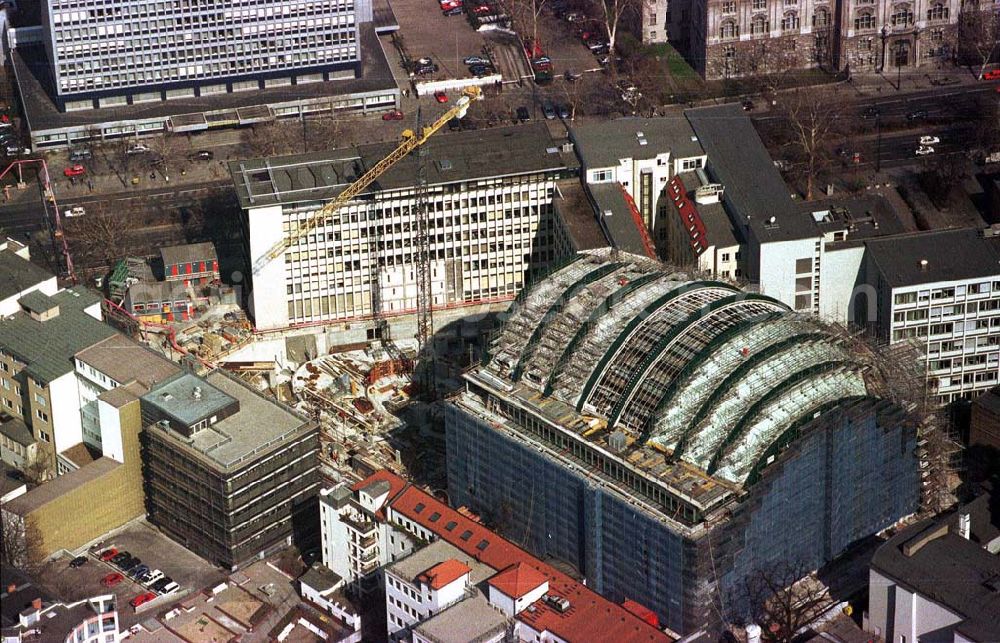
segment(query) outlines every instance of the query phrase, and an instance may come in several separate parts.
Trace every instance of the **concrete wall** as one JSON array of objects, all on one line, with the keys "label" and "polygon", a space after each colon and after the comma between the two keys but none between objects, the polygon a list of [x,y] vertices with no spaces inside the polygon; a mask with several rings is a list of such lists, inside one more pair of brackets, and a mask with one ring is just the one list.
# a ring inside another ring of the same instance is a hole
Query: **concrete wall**
[{"label": "concrete wall", "polygon": [[869,609],[869,623],[873,633],[877,633],[888,643],[914,643],[918,641],[930,643],[943,643],[957,640],[954,629],[964,618],[942,606],[900,585],[893,579],[871,569],[869,575],[870,604]]},{"label": "concrete wall", "polygon": [[91,480],[39,507],[25,517],[31,527],[36,530],[40,543],[39,547],[43,555],[47,556],[61,549],[73,551],[104,534],[145,514],[139,441],[141,423],[138,399],[119,408],[125,459],[125,463],[99,478]]},{"label": "concrete wall", "polygon": [[[832,322],[845,323],[854,321],[849,314],[852,310],[852,296],[858,282],[864,256],[864,246],[858,246],[831,251],[828,249],[823,253],[820,274],[822,287],[820,291],[819,312],[821,318]],[[870,305],[874,307],[875,302],[873,297],[869,297]]]}]

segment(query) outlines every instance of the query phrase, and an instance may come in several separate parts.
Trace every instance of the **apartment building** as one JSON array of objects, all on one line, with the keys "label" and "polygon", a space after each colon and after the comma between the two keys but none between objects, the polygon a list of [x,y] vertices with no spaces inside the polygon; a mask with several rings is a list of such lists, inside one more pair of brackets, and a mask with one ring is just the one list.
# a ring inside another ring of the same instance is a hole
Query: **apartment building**
[{"label": "apartment building", "polygon": [[12,315],[22,310],[17,300],[36,289],[47,295],[54,295],[58,289],[56,276],[30,262],[30,251],[29,247],[11,239],[0,240],[0,318]]},{"label": "apartment building", "polygon": [[382,110],[396,108],[400,93],[377,35],[398,29],[390,10],[375,16],[369,0],[318,3],[305,0],[220,0],[213,2],[154,0],[44,0],[38,25],[21,18],[19,27],[9,31],[13,68],[35,148],[56,148],[87,140],[200,131],[211,128],[244,126],[288,116],[345,111]]},{"label": "apartment building", "polygon": [[902,643],[930,640],[964,643],[987,643],[1000,640],[1000,580],[1000,527],[993,495],[984,494],[948,513],[908,526],[878,548],[871,559],[869,578],[869,608],[865,629],[885,642]]},{"label": "apartment building", "polygon": [[117,601],[114,594],[94,596],[73,602],[54,601],[41,593],[37,586],[15,570],[4,567],[4,579],[9,585],[4,597],[3,623],[0,632],[4,643],[16,643],[39,640],[79,643],[111,643],[119,641],[125,633],[120,630],[121,624],[117,610]]},{"label": "apartment building", "polygon": [[873,289],[877,300],[877,318],[865,320],[875,326],[880,337],[892,343],[909,342],[919,345],[930,393],[941,403],[972,398],[1000,384],[1000,230],[989,228],[941,230],[867,241],[865,280]]},{"label": "apartment building", "polygon": [[266,397],[218,369],[201,378],[185,371],[158,383],[140,399],[145,438],[143,458],[148,518],[170,537],[206,559],[231,569],[290,543],[295,520],[304,512],[315,511],[314,501],[320,484],[318,465],[319,436],[317,424]]},{"label": "apartment building", "polygon": [[614,603],[491,531],[461,509],[457,511],[387,470],[380,470],[354,485],[340,484],[322,493],[321,506],[326,503],[321,520],[324,565],[331,570],[350,569],[355,553],[350,545],[362,534],[376,537],[380,545],[370,544],[371,568],[363,572],[385,589],[387,631],[391,641],[518,641],[615,642],[629,640],[672,641],[654,619],[644,618],[642,606],[631,601],[625,606]]},{"label": "apartment building", "polygon": [[643,42],[672,42],[700,74],[711,79],[735,77],[755,73],[783,73],[789,69],[819,67],[830,70],[849,70],[853,72],[887,72],[949,62],[956,49],[957,24],[961,10],[974,10],[975,5],[954,0],[856,0],[852,2],[830,2],[826,0],[655,0],[645,4],[641,22]]},{"label": "apartment building", "polygon": [[544,268],[570,250],[554,212],[556,182],[576,167],[571,154],[564,153],[542,123],[535,125],[438,134],[423,145],[423,154],[411,154],[380,176],[374,186],[332,215],[274,260],[266,261],[266,253],[370,167],[389,154],[395,144],[379,144],[328,152],[229,163],[241,206],[246,264],[253,267],[247,304],[259,331],[338,322],[338,333],[347,343],[374,339],[373,302],[391,322],[398,337],[414,336],[417,293],[414,238],[418,201],[424,197],[415,190],[420,162],[426,178],[426,196],[430,222],[430,274],[433,306],[437,315],[457,314],[471,305],[508,302],[520,291],[528,273]]},{"label": "apartment building", "polygon": [[116,334],[114,329],[100,321],[100,297],[84,289],[78,287],[47,295],[38,289],[18,299],[21,311],[0,321],[0,398],[3,412],[21,420],[29,427],[38,446],[38,456],[43,467],[53,476],[57,470],[57,454],[83,442],[78,386],[73,357],[80,351]]}]

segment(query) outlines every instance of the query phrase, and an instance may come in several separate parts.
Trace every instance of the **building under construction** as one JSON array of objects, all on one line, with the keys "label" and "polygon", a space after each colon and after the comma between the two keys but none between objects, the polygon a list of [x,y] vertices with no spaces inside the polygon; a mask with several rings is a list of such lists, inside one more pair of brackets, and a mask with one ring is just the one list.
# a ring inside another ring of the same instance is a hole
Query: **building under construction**
[{"label": "building under construction", "polygon": [[663,623],[676,633],[718,635],[717,624],[742,620],[748,615],[739,591],[750,574],[790,562],[817,569],[860,539],[882,530],[919,509],[922,476],[916,421],[886,396],[878,370],[847,336],[768,297],[745,293],[726,283],[696,280],[654,262],[628,255],[582,254],[520,295],[495,339],[487,362],[466,374],[467,388],[446,405],[449,491],[453,505],[467,505],[538,556],[562,559],[577,567],[593,588],[617,602],[630,597],[655,610]]}]

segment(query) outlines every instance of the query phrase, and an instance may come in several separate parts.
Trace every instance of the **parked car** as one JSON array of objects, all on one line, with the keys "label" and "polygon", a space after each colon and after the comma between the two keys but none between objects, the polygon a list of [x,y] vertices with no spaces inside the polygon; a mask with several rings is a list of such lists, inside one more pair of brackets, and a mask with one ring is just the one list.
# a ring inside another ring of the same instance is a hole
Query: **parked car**
[{"label": "parked car", "polygon": [[88,562],[88,558],[84,556],[79,556],[74,558],[73,558],[69,564],[70,568],[78,568],[84,565]]},{"label": "parked car", "polygon": [[741,106],[744,111],[752,111],[755,107],[755,106],[752,100],[748,98],[744,98],[741,102]]},{"label": "parked car", "polygon": [[108,574],[101,581],[102,585],[109,588],[118,585],[124,578],[123,574],[116,572]]},{"label": "parked car", "polygon": [[551,120],[556,118],[556,112],[554,107],[551,102],[546,101],[542,103],[542,111],[544,116],[547,120]]},{"label": "parked car", "polygon": [[574,82],[582,78],[582,73],[576,73],[567,69],[564,74],[565,80],[572,82]]},{"label": "parked car", "polygon": [[150,149],[147,145],[140,143],[132,143],[126,150],[126,154],[132,155],[139,154],[144,154],[150,151]]},{"label": "parked car", "polygon": [[918,156],[924,156],[932,154],[936,151],[932,146],[922,145],[916,149],[915,154]]},{"label": "parked car", "polygon": [[470,74],[477,78],[481,78],[493,72],[492,69],[484,65],[473,65],[469,67]]},{"label": "parked car", "polygon": [[442,91],[438,91],[433,94],[435,100],[439,103],[448,103],[448,97],[446,93]]},{"label": "parked car", "polygon": [[913,121],[918,120],[925,119],[928,115],[926,110],[917,110],[912,112],[908,113],[906,117],[908,121]]},{"label": "parked car", "polygon": [[425,75],[437,72],[439,69],[438,65],[428,62],[419,62],[418,60],[414,67],[413,73],[417,75]]},{"label": "parked car", "polygon": [[460,7],[453,7],[448,9],[443,10],[442,12],[445,17],[449,17],[463,14],[463,9]]},{"label": "parked car", "polygon": [[402,111],[398,110],[393,110],[382,114],[382,121],[398,121],[404,119],[404,115]]},{"label": "parked car", "polygon": [[491,60],[485,57],[481,56],[469,56],[463,59],[463,64],[470,65],[488,65],[492,64]]},{"label": "parked car", "polygon": [[448,127],[449,131],[458,131],[462,129],[461,122],[459,118],[453,118],[448,121]]},{"label": "parked car", "polygon": [[983,76],[983,80],[1000,80],[1000,69],[995,69],[986,72]]},{"label": "parked car", "polygon": [[121,565],[121,570],[127,573],[131,573],[132,570],[141,565],[141,560],[135,557],[131,557]]},{"label": "parked car", "polygon": [[88,149],[80,149],[71,151],[68,159],[72,162],[76,162],[86,160],[92,158],[92,152]]},{"label": "parked car", "polygon": [[440,7],[442,11],[446,11],[455,9],[459,9],[461,10],[463,6],[461,2],[458,2],[454,0],[449,1],[440,3]]},{"label": "parked car", "polygon": [[9,143],[4,146],[4,153],[8,156],[17,156],[26,150],[16,143]]},{"label": "parked car", "polygon": [[101,553],[100,558],[102,561],[107,562],[113,558],[118,555],[119,551],[113,547],[108,549]]},{"label": "parked car", "polygon": [[162,592],[164,587],[172,583],[173,583],[173,579],[168,576],[163,576],[151,585],[150,589],[157,592]]},{"label": "parked car", "polygon": [[188,160],[193,161],[209,161],[213,160],[214,156],[214,152],[207,150],[202,150],[189,154]]},{"label": "parked car", "polygon": [[144,564],[138,564],[129,571],[129,576],[137,580],[143,576],[149,571],[149,567]]},{"label": "parked car", "polygon": [[177,591],[180,587],[178,583],[172,581],[165,585],[160,591],[161,594],[166,595],[171,594]]},{"label": "parked car", "polygon": [[80,164],[75,164],[71,166],[64,169],[64,176],[68,177],[72,177],[81,176],[86,174],[86,170],[84,166]]},{"label": "parked car", "polygon": [[164,577],[164,573],[160,569],[156,569],[143,575],[143,578],[139,581],[150,587]]},{"label": "parked car", "polygon": [[880,109],[876,106],[872,105],[867,107],[861,114],[862,118],[866,120],[876,118],[880,113]]},{"label": "parked car", "polygon": [[136,596],[130,600],[130,604],[133,608],[137,608],[145,603],[153,600],[156,598],[156,594],[153,592],[145,592]]},{"label": "parked car", "polygon": [[939,137],[931,135],[920,136],[919,143],[922,146],[928,146],[940,143]]},{"label": "parked car", "polygon": [[112,558],[111,562],[117,566],[119,566],[127,561],[133,557],[128,551],[122,551]]},{"label": "parked car", "polygon": [[75,206],[75,207],[65,210],[63,214],[64,218],[72,218],[77,217],[84,216],[86,213],[85,209],[81,206]]},{"label": "parked car", "polygon": [[524,106],[519,106],[516,110],[516,114],[517,120],[521,122],[525,122],[530,120],[530,113],[528,109]]}]

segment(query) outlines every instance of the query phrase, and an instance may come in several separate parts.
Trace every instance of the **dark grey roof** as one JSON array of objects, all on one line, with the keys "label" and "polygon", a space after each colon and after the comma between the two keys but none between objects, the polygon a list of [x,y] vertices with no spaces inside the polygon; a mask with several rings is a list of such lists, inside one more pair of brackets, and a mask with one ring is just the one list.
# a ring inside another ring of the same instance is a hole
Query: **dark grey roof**
[{"label": "dark grey roof", "polygon": [[[988,552],[981,544],[961,537],[953,530],[958,518],[958,511],[944,516],[923,521],[904,529],[875,552],[871,564],[874,569],[916,592],[964,616],[966,621],[958,626],[960,630],[977,633],[974,640],[1000,641],[1000,621],[996,617],[1000,612],[1000,591],[994,588],[1000,580],[1000,556]],[[941,523],[949,526],[948,532],[931,540],[908,556],[904,552],[904,546],[918,536],[925,536]]]},{"label": "dark grey roof", "polygon": [[[37,598],[42,598],[43,605],[52,603],[52,596],[23,572],[4,564],[0,576],[3,591],[6,595],[0,602],[0,624],[4,629],[17,626],[19,622],[19,615],[25,608],[30,607],[31,601]],[[13,593],[7,594],[5,589],[12,584],[17,588]]]},{"label": "dark grey roof", "polygon": [[58,292],[51,298],[60,308],[59,315],[44,322],[34,320],[26,313],[22,311],[0,322],[0,347],[28,365],[25,370],[34,378],[45,384],[75,369],[73,359],[78,352],[99,342],[117,333],[114,329],[84,312],[85,308],[100,301],[100,297],[80,286]]},{"label": "dark grey roof", "polygon": [[[790,196],[790,192],[748,117],[737,103],[688,110],[684,113],[708,155],[707,169],[710,176],[725,187],[724,202],[734,220],[741,226],[745,226],[748,218],[755,237],[761,242],[790,240],[819,236],[820,232],[815,221],[809,214],[801,212]],[[775,217],[775,225],[766,225],[770,217]]]},{"label": "dark grey roof", "polygon": [[66,112],[60,112],[52,100],[47,90],[52,84],[49,61],[42,45],[20,45],[10,53],[29,126],[32,132],[101,123],[166,117],[179,115],[251,108],[255,106],[293,102],[302,99],[393,91],[398,90],[391,68],[372,25],[368,23],[359,26],[362,57],[360,78],[269,88],[252,92],[239,92],[148,103]]},{"label": "dark grey roof", "polygon": [[[889,286],[899,287],[944,281],[981,278],[985,279],[1000,274],[1000,237],[983,237],[980,230],[972,228],[931,231],[874,239],[866,242],[868,252]],[[921,266],[921,260],[927,260],[927,266]]]},{"label": "dark grey roof", "polygon": [[[624,118],[608,121],[574,125],[569,132],[583,164],[589,168],[618,166],[621,159],[650,159],[664,152],[670,152],[671,156],[682,158],[701,156],[704,152],[687,120],[680,115],[655,118]],[[640,144],[638,135],[641,131],[646,144]]]},{"label": "dark grey roof", "polygon": [[25,295],[18,300],[19,305],[29,312],[38,314],[46,312],[58,306],[51,297],[40,291],[35,290]]},{"label": "dark grey roof", "polygon": [[5,462],[0,461],[0,498],[11,492],[26,485],[25,481],[19,471]]},{"label": "dark grey roof", "polygon": [[598,221],[614,248],[644,257],[648,257],[646,247],[643,241],[642,235],[632,215],[631,209],[625,198],[622,186],[618,183],[600,183],[587,186],[596,207]]},{"label": "dark grey roof", "polygon": [[609,247],[609,242],[597,219],[594,209],[588,198],[586,189],[577,178],[558,181],[557,186],[561,198],[555,200],[554,205],[557,213],[575,250],[579,251],[599,249]]},{"label": "dark grey roof", "polygon": [[508,619],[502,612],[492,607],[482,593],[478,591],[470,597],[455,603],[414,627],[414,632],[419,633],[424,639],[438,643],[471,643],[495,640],[498,635],[506,630]]},{"label": "dark grey roof", "polygon": [[[699,204],[694,201],[694,192],[701,184],[695,172],[683,172],[679,176],[706,229],[706,238],[709,244],[718,247],[725,247],[739,244],[739,237],[722,203]],[[676,208],[672,208],[674,214],[676,215]]]},{"label": "dark grey roof", "polygon": [[198,261],[205,261],[217,259],[217,255],[214,243],[210,242],[200,242],[202,243],[188,244],[160,248],[161,257],[165,265],[170,265]]},{"label": "dark grey roof", "polygon": [[195,375],[187,372],[181,372],[157,384],[146,394],[141,397],[143,407],[147,405],[157,409],[187,426],[191,426],[215,413],[219,413],[236,402],[234,398]]},{"label": "dark grey roof", "polygon": [[859,241],[865,239],[904,233],[905,229],[890,201],[880,194],[867,194],[859,197],[839,197],[820,200],[798,202],[798,207],[800,211],[816,218],[813,213],[828,212],[827,218],[818,223],[819,229],[823,232],[848,229],[848,241]]},{"label": "dark grey roof", "polygon": [[6,299],[37,285],[53,277],[51,273],[23,258],[10,249],[0,250],[0,300]]},{"label": "dark grey roof", "polygon": [[342,584],[343,580],[340,576],[321,563],[317,562],[312,565],[299,579],[301,583],[321,593],[334,589]]},{"label": "dark grey roof", "polygon": [[31,431],[22,420],[6,414],[0,414],[0,433],[16,443],[26,447],[32,444],[36,441]]},{"label": "dark grey roof", "polygon": [[[430,186],[477,179],[564,170],[566,165],[544,122],[530,125],[436,134],[422,146],[425,156],[425,176]],[[314,153],[230,162],[229,166],[241,207],[261,207],[278,203],[312,202],[334,198],[365,171],[387,156],[398,144],[391,142]],[[416,153],[411,153],[380,176],[366,193],[412,187],[417,178],[418,160]]]}]

